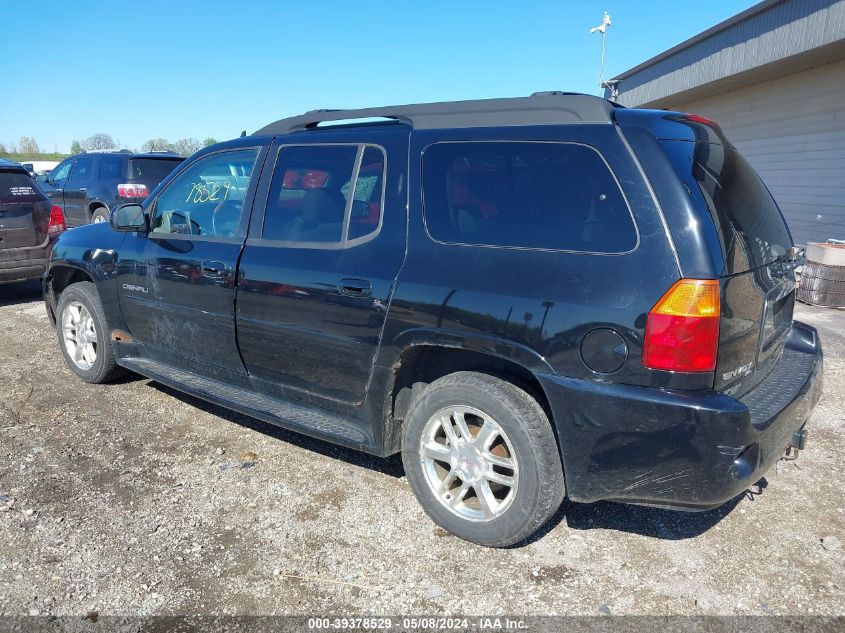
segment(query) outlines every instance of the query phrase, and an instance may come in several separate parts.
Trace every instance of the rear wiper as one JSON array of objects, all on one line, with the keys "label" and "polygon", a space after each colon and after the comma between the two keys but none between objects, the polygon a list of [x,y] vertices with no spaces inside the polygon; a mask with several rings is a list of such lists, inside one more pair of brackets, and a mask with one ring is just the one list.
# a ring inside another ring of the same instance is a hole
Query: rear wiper
[{"label": "rear wiper", "polygon": [[798,247],[792,247],[789,252],[777,259],[770,265],[771,275],[777,277],[785,277],[788,273],[805,264],[806,260],[804,252],[804,248]]}]

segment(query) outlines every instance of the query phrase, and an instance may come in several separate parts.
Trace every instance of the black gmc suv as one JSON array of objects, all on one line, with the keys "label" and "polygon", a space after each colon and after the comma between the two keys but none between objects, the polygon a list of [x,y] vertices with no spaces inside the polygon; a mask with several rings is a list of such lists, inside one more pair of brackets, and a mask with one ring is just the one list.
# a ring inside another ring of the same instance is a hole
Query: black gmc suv
[{"label": "black gmc suv", "polygon": [[40,187],[53,203],[63,208],[69,227],[108,221],[110,209],[119,204],[140,202],[172,171],[185,159],[171,152],[162,152],[135,154],[127,150],[113,151],[109,150],[92,152],[69,157],[57,165],[48,176],[37,177]]},{"label": "black gmc suv", "polygon": [[162,183],[143,204],[116,208],[108,225],[83,227],[60,236],[43,286],[67,366],[82,379],[99,384],[128,369],[183,391],[299,432],[382,456],[401,451],[408,480],[428,515],[454,534],[484,545],[507,546],[530,536],[554,514],[565,494],[578,503],[605,499],[691,510],[714,508],[747,489],[786,452],[804,447],[804,426],[821,392],[822,351],[815,329],[793,320],[795,249],[782,215],[763,183],[712,121],[684,113],[626,109],[593,96],[542,92],[525,98],[400,106],[349,111],[318,111],[272,123],[252,135],[210,147],[195,155]]}]

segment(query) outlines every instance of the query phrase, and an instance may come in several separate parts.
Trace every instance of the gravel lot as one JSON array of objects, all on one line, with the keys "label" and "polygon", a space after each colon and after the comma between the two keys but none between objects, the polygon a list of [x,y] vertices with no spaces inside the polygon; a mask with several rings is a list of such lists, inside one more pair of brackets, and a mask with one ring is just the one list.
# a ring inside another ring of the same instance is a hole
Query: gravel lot
[{"label": "gravel lot", "polygon": [[36,283],[0,286],[0,566],[0,614],[103,614],[524,614],[845,614],[845,329],[845,312],[797,306],[797,317],[820,328],[826,354],[825,393],[811,421],[809,446],[796,462],[782,462],[767,477],[762,494],[745,496],[711,513],[685,514],[607,503],[586,506],[566,502],[545,534],[527,545],[507,550],[484,549],[439,532],[418,506],[403,475],[400,459],[381,460],[279,430],[140,379],[104,386],[84,385],[65,368]]}]

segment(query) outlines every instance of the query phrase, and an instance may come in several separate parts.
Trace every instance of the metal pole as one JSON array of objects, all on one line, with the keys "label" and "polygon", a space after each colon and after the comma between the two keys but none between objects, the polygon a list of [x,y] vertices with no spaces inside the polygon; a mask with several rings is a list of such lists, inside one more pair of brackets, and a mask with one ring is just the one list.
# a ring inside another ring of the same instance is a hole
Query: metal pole
[{"label": "metal pole", "polygon": [[602,96],[602,92],[604,88],[604,83],[603,74],[605,62],[605,41],[606,35],[605,31],[601,31],[601,56],[600,77],[599,92],[599,96]]},{"label": "metal pole", "polygon": [[606,30],[611,24],[610,15],[605,10],[602,22],[599,26],[590,29],[590,33],[600,32],[601,36],[601,58],[600,71],[599,96],[602,96],[602,92],[605,87],[604,72],[606,45]]}]

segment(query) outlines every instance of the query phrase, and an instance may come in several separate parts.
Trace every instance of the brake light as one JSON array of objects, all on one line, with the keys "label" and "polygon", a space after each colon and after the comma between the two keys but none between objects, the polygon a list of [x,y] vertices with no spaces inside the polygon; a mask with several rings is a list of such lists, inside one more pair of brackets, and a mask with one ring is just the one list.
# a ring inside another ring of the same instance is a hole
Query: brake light
[{"label": "brake light", "polygon": [[686,114],[685,118],[690,121],[714,127],[717,127],[718,125],[715,121],[697,114]]},{"label": "brake light", "polygon": [[655,305],[648,314],[643,349],[643,363],[647,368],[686,372],[707,372],[715,370],[718,348],[720,312],[719,284],[718,280],[703,280],[681,279],[672,286]]},{"label": "brake light", "polygon": [[126,184],[118,184],[117,188],[119,196],[123,197],[138,198],[146,198],[149,194],[147,186],[143,184],[138,184],[128,183]]},{"label": "brake light", "polygon": [[47,231],[48,235],[54,236],[66,230],[65,218],[64,216],[63,209],[57,205],[52,205],[50,213]]}]

